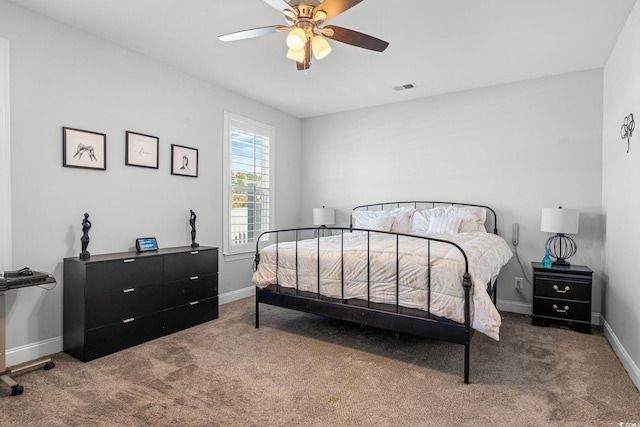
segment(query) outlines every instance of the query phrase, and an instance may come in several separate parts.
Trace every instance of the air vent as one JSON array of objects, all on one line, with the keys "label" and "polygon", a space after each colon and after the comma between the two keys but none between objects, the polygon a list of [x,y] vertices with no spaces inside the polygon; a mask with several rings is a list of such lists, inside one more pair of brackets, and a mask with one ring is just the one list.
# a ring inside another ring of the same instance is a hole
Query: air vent
[{"label": "air vent", "polygon": [[411,89],[415,88],[417,86],[413,83],[409,83],[398,86],[392,88],[396,91],[399,91]]}]

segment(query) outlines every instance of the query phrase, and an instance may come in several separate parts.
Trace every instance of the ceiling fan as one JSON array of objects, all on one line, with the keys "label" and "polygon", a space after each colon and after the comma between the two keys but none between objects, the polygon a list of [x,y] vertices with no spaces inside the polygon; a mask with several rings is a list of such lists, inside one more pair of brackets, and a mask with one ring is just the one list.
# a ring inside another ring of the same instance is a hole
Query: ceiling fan
[{"label": "ceiling fan", "polygon": [[263,36],[279,32],[288,32],[286,41],[289,49],[286,56],[295,61],[298,70],[307,70],[311,65],[312,52],[316,59],[325,58],[331,51],[331,45],[321,36],[358,47],[380,52],[384,51],[390,43],[356,31],[341,27],[329,25],[324,26],[325,21],[334,17],[358,4],[363,0],[262,0],[267,4],[283,13],[289,26],[276,25],[245,30],[218,36],[221,41],[232,41]]}]

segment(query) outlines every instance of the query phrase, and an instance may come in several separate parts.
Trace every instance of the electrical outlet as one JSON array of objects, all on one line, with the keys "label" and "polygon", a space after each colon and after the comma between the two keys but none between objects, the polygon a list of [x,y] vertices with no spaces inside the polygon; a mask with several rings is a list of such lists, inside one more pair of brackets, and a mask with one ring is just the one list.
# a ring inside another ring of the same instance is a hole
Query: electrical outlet
[{"label": "electrical outlet", "polygon": [[516,289],[523,289],[523,278],[519,277],[515,277],[515,282],[514,284]]}]

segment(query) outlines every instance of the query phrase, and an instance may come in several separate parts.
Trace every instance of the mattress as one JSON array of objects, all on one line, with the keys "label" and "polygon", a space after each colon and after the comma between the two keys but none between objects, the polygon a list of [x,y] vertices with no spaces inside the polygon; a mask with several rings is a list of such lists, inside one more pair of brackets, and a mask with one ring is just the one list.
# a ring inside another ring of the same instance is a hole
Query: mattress
[{"label": "mattress", "polygon": [[[401,306],[422,310],[464,324],[464,290],[462,284],[464,269],[464,257],[458,248],[447,243],[385,233],[354,231],[339,235],[270,245],[260,250],[260,262],[253,276],[253,282],[259,287],[264,288],[277,282],[281,286],[316,293],[332,298],[369,300],[375,303],[396,304],[396,298]],[[459,245],[466,253],[473,286],[471,292],[471,326],[476,330],[498,341],[501,317],[486,290],[486,284],[496,277],[502,268],[513,255],[504,238],[484,232],[470,232],[451,235],[433,235],[434,238],[445,239]]]}]

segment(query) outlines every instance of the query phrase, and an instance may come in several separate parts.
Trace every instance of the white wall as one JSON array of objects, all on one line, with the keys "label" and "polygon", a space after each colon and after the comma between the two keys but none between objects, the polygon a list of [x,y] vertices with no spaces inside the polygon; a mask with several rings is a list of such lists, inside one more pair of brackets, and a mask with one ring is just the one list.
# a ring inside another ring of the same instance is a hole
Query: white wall
[{"label": "white wall", "polygon": [[[88,251],[94,254],[126,251],[132,248],[136,237],[155,235],[161,248],[190,244],[189,208],[198,213],[197,240],[201,245],[222,246],[222,172],[223,112],[227,110],[276,127],[276,164],[289,165],[278,170],[275,180],[278,225],[296,225],[300,215],[289,207],[296,204],[300,194],[300,169],[296,166],[300,155],[301,121],[296,118],[204,82],[144,57],[0,0],[0,36],[11,41],[11,133],[13,265],[0,265],[2,271],[27,266],[54,274],[59,283],[53,291],[31,288],[7,293],[7,365],[62,350],[62,259],[79,255],[82,215],[88,211],[93,224]],[[76,127],[107,134],[107,171],[62,168],[62,126]],[[127,130],[158,136],[160,140],[159,170],[125,166],[125,134]],[[251,259],[226,263],[221,256],[220,291],[223,295],[251,286]],[[170,175],[170,143],[199,148],[199,175],[197,179]]]},{"label": "white wall", "polygon": [[638,125],[630,141],[630,150],[627,154],[627,141],[621,138],[620,131],[625,117],[633,112],[637,125],[640,121],[640,5],[636,4],[629,17],[604,70],[603,169],[603,213],[605,221],[604,246],[605,264],[603,277],[606,294],[603,312],[605,323],[605,332],[636,385],[640,388],[640,289],[637,277],[637,263],[640,256],[640,224],[638,220],[640,205],[640,133]]},{"label": "white wall", "polygon": [[[518,251],[530,277],[530,261],[541,261],[548,234],[539,232],[541,208],[560,206],[580,209],[580,235],[574,236],[579,250],[570,262],[589,265],[595,272],[593,320],[598,322],[600,309],[601,245],[602,237],[601,196],[602,70],[593,70],[433,97],[391,105],[304,119],[302,224],[310,224],[312,208],[323,205],[337,208],[336,222],[347,226],[349,211],[356,204],[398,200],[445,200],[486,204],[498,210],[500,233],[510,241],[512,223],[520,224],[520,243]],[[513,311],[530,312],[527,302],[514,289],[514,278],[523,274],[513,259],[503,270],[499,280],[499,306]],[[529,283],[525,289],[526,299],[530,301],[532,290]]]}]

